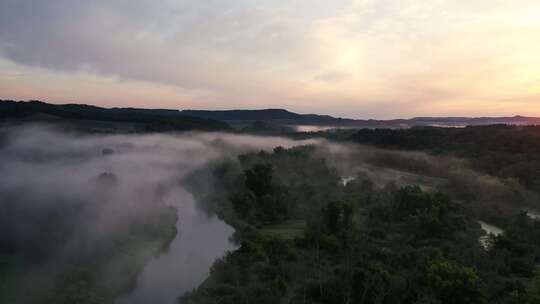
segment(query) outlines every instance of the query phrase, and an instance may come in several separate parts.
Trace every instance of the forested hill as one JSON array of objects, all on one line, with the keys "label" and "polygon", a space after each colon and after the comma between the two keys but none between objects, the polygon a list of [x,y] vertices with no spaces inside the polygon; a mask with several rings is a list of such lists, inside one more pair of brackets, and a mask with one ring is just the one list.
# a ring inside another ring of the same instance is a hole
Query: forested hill
[{"label": "forested hill", "polygon": [[263,121],[279,125],[313,125],[358,128],[381,128],[400,129],[418,126],[458,126],[502,124],[517,125],[533,125],[540,124],[540,118],[522,116],[500,117],[418,117],[407,119],[376,120],[372,119],[353,119],[314,114],[301,114],[282,109],[236,110],[188,110],[160,109],[122,108],[103,108],[89,105],[75,104],[56,105],[38,101],[22,101],[0,100],[0,118],[28,118],[35,114],[45,114],[66,119],[106,121],[153,124],[151,128],[156,131],[172,129],[177,130],[188,130],[192,129],[207,130],[220,130],[229,128],[227,123]]},{"label": "forested hill", "polygon": [[324,122],[333,123],[341,121],[346,122],[352,122],[355,120],[349,119],[336,118],[328,115],[306,114],[299,114],[283,109],[262,109],[260,110],[219,110],[215,111],[209,110],[185,110],[181,112],[186,115],[222,120],[258,120],[262,121],[271,120],[292,120],[300,122],[315,122],[322,123]]},{"label": "forested hill", "polygon": [[418,126],[457,126],[503,124],[516,125],[531,125],[540,124],[540,118],[534,117],[517,116],[507,117],[417,117],[409,119],[392,119],[388,120],[362,119],[353,119],[313,114],[299,114],[283,109],[262,109],[260,110],[221,110],[217,111],[203,110],[186,110],[182,111],[183,114],[191,116],[228,121],[277,121],[290,124],[305,124],[335,126],[345,126],[363,128],[404,128]]},{"label": "forested hill", "polygon": [[95,106],[79,104],[69,104],[61,105],[51,104],[39,101],[22,101],[0,100],[0,119],[46,119],[50,121],[54,119],[65,119],[75,121],[89,121],[112,122],[142,124],[141,128],[147,131],[171,131],[194,130],[203,130],[207,131],[224,130],[229,128],[228,124],[218,120],[206,118],[188,116],[177,110],[149,109],[127,108],[103,108]]}]

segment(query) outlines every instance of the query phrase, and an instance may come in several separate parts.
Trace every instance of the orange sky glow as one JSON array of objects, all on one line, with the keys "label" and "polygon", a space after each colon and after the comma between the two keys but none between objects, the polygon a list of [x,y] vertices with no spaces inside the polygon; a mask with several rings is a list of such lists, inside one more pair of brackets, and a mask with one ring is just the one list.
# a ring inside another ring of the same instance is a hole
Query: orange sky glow
[{"label": "orange sky glow", "polygon": [[0,4],[0,98],[21,100],[34,99],[60,103],[73,102],[99,105],[186,109],[283,108],[303,113],[317,113],[356,118],[391,118],[421,116],[484,116],[521,115],[540,116],[540,2],[535,0],[474,0],[464,1],[436,0],[424,1],[402,0],[342,0],[334,1],[312,0],[264,0],[190,1],[98,0],[90,2],[81,0],[19,1],[6,0]]}]

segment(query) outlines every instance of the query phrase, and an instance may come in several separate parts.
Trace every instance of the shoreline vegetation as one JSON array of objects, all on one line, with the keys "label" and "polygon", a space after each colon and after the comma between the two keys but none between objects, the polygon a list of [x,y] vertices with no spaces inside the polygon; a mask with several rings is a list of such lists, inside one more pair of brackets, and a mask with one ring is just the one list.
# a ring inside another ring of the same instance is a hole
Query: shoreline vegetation
[{"label": "shoreline vegetation", "polygon": [[[437,303],[445,304],[464,303],[519,303],[536,304],[540,299],[540,223],[522,213],[501,219],[506,232],[498,236],[489,236],[489,249],[478,241],[485,233],[472,214],[477,215],[473,202],[455,201],[444,193],[434,190],[423,190],[417,186],[397,186],[391,183],[379,188],[365,176],[359,176],[345,184],[335,169],[311,145],[288,149],[277,148],[272,152],[247,153],[237,158],[213,163],[189,177],[191,191],[199,202],[236,229],[240,247],[214,263],[205,282],[179,299],[179,303],[190,304],[221,303]],[[210,182],[210,186],[202,187],[202,181]]]},{"label": "shoreline vegetation", "polygon": [[[128,292],[135,286],[137,278],[140,272],[150,260],[165,251],[177,234],[176,223],[178,218],[176,208],[163,205],[156,205],[155,212],[133,224],[126,233],[117,235],[113,237],[100,239],[95,243],[89,245],[95,249],[83,257],[77,257],[73,262],[62,261],[62,265],[32,265],[24,259],[23,254],[2,257],[0,284],[0,303],[28,303],[61,304],[75,303],[80,304],[114,304],[117,297]],[[56,268],[52,275],[49,271],[51,267]]]}]

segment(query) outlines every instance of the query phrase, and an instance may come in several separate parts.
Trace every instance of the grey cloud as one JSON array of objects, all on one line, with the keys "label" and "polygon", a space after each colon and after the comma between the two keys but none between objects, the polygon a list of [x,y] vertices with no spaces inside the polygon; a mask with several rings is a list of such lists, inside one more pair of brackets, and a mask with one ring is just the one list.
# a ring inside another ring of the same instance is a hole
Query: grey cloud
[{"label": "grey cloud", "polygon": [[0,3],[0,51],[9,59],[20,64],[70,72],[85,69],[107,75],[171,85],[188,89],[201,89],[219,92],[224,94],[232,93],[243,85],[249,90],[250,83],[242,83],[241,74],[264,68],[281,60],[283,55],[299,47],[302,34],[291,30],[284,18],[278,18],[273,11],[240,5],[238,1],[214,1],[210,2],[178,1],[157,2],[144,0],[86,1],[77,0],[37,1],[18,1],[8,0]]}]

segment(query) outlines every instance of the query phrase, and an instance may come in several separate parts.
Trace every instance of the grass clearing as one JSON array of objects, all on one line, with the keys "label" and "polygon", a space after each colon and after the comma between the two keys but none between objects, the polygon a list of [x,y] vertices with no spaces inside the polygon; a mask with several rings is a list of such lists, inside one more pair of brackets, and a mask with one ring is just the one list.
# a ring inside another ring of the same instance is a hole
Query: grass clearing
[{"label": "grass clearing", "polygon": [[303,220],[292,220],[290,221],[286,221],[280,224],[266,226],[261,229],[261,233],[264,235],[281,237],[279,238],[294,240],[292,239],[303,237],[306,225],[306,222]]}]

